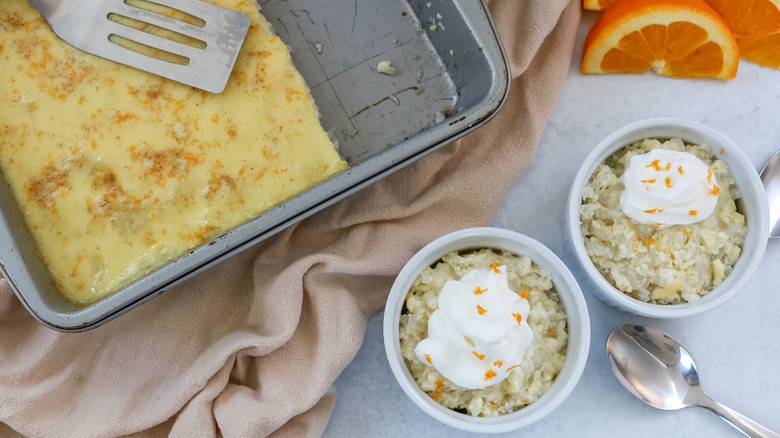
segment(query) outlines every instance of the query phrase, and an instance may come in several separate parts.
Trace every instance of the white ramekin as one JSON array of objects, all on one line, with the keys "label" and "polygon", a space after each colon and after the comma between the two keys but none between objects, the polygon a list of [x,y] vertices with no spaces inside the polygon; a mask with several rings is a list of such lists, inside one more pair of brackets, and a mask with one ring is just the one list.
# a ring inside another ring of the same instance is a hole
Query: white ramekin
[{"label": "white ramekin", "polygon": [[[538,420],[560,405],[571,392],[580,378],[587,359],[590,340],[590,325],[586,303],[576,280],[560,259],[544,245],[522,234],[498,228],[472,228],[454,232],[433,241],[413,256],[397,276],[389,295],[385,309],[383,324],[383,334],[386,353],[393,374],[407,396],[424,412],[442,423],[466,431],[484,433],[499,433],[518,429]],[[564,366],[551,387],[540,399],[528,406],[512,413],[495,417],[475,417],[445,408],[420,389],[408,369],[402,356],[399,338],[399,319],[406,295],[415,279],[423,269],[433,264],[452,251],[459,251],[480,248],[501,249],[529,257],[537,264],[551,273],[553,282],[567,315],[569,338]]]},{"label": "white ramekin", "polygon": [[[766,248],[768,236],[768,207],[765,192],[757,172],[750,162],[734,143],[717,131],[700,123],[684,119],[669,117],[658,117],[640,120],[621,127],[598,143],[579,168],[571,187],[567,205],[567,220],[568,234],[573,251],[594,286],[585,288],[594,292],[603,301],[615,307],[638,315],[656,318],[681,318],[701,313],[717,307],[736,295],[746,284],[758,266]],[[746,216],[748,231],[741,255],[729,276],[719,285],[695,303],[668,305],[651,304],[632,298],[614,287],[602,276],[591,260],[585,248],[580,226],[581,193],[597,166],[618,149],[634,142],[647,138],[669,139],[677,136],[687,142],[696,144],[707,143],[728,166],[742,195],[742,199],[737,202],[739,211]]]}]

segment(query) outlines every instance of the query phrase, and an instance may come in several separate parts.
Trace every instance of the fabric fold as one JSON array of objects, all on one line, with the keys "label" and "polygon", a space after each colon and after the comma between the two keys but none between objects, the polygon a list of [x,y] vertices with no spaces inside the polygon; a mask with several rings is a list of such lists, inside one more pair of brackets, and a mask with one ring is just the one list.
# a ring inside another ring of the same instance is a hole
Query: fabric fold
[{"label": "fabric fold", "polygon": [[569,68],[580,14],[580,2],[561,0],[496,0],[489,3],[512,66],[510,98],[494,120],[478,130],[220,264],[112,322],[85,333],[61,334],[43,327],[29,315],[3,279],[0,288],[0,433],[14,431],[29,437],[173,436],[178,437],[319,436],[325,428],[336,397],[332,384],[360,348],[368,316],[381,309],[395,276],[413,253],[442,234],[466,227],[488,225],[499,205],[531,159]]}]

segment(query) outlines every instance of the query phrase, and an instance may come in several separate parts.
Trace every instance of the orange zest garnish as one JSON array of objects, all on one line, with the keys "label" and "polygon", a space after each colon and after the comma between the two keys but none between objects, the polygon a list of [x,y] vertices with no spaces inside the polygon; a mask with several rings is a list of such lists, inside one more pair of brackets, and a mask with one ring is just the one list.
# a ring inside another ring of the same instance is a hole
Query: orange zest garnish
[{"label": "orange zest garnish", "polygon": [[690,216],[696,216],[697,214],[697,210],[690,210],[689,213]]},{"label": "orange zest garnish", "polygon": [[557,334],[557,332],[554,328],[550,328],[546,330],[546,332],[553,335]]},{"label": "orange zest garnish", "polygon": [[432,364],[432,360],[430,355],[429,354],[425,354],[424,356],[429,364]]},{"label": "orange zest garnish", "polygon": [[503,362],[501,360],[497,360],[492,364],[498,368],[501,368],[503,366]]},{"label": "orange zest garnish", "polygon": [[[651,164],[650,164],[644,167],[651,167],[655,170],[657,171],[661,171],[662,170],[659,164],[661,160],[659,159],[652,161]],[[655,181],[654,179],[653,182]]]},{"label": "orange zest garnish", "polygon": [[517,313],[512,313],[512,315],[516,320],[518,324],[521,324],[523,319],[521,314]]},{"label": "orange zest garnish", "polygon": [[507,372],[509,372],[515,368],[519,367],[521,365],[519,364],[514,366],[513,366],[507,369]]},{"label": "orange zest garnish", "polygon": [[529,292],[527,290],[523,289],[521,289],[520,296],[520,298],[527,299],[529,296]]},{"label": "orange zest garnish", "polygon": [[436,386],[433,397],[434,401],[438,401],[440,397],[440,389],[444,386],[444,382],[445,380],[443,377],[442,379],[436,382]]},{"label": "orange zest garnish", "polygon": [[484,378],[484,380],[487,381],[491,380],[491,379],[497,375],[497,374],[494,370],[490,369],[485,373]]},{"label": "orange zest garnish", "polygon": [[712,186],[712,187],[708,194],[710,194],[716,197],[719,193],[719,187],[712,181],[712,177],[713,175],[711,169],[708,169],[707,185]]},{"label": "orange zest garnish", "polygon": [[500,264],[496,262],[488,266],[491,267],[494,271],[496,273],[501,273],[500,269],[499,268]]},{"label": "orange zest garnish", "polygon": [[644,209],[644,213],[652,214],[657,213],[663,212],[664,210],[665,209],[653,208],[655,209],[645,210]]},{"label": "orange zest garnish", "polygon": [[656,179],[650,179],[648,180],[641,180],[642,183],[645,183],[652,184],[656,182]]},{"label": "orange zest garnish", "polygon": [[[611,5],[590,30],[583,48],[582,73],[641,73],[651,69],[660,75],[678,77],[709,77],[721,79],[730,79],[736,76],[740,53],[734,35],[722,18],[702,0],[622,0]],[[600,8],[610,1],[596,0]]]},{"label": "orange zest garnish", "polygon": [[680,174],[684,174],[684,172],[682,166],[680,166],[679,168],[678,166],[678,171]]},{"label": "orange zest garnish", "polygon": [[672,186],[671,177],[667,177],[665,180],[665,183],[668,188],[671,188]]},{"label": "orange zest garnish", "polygon": [[483,315],[488,311],[479,305],[477,305],[477,312],[480,314],[478,315]]},{"label": "orange zest garnish", "polygon": [[479,359],[482,360],[484,360],[486,356],[485,354],[479,354],[478,352],[474,351],[471,352]]},{"label": "orange zest garnish", "polygon": [[480,295],[487,291],[489,289],[481,289],[478,285],[474,291],[473,290],[474,295]]}]

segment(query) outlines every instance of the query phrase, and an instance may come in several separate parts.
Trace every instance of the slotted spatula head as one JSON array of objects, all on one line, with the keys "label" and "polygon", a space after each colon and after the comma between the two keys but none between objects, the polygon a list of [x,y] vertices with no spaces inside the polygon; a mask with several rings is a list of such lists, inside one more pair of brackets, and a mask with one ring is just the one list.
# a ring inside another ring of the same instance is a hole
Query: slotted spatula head
[{"label": "slotted spatula head", "polygon": [[221,93],[225,87],[250,24],[250,18],[244,14],[198,0],[29,0],[59,37],[76,48],[98,56],[214,93]]}]

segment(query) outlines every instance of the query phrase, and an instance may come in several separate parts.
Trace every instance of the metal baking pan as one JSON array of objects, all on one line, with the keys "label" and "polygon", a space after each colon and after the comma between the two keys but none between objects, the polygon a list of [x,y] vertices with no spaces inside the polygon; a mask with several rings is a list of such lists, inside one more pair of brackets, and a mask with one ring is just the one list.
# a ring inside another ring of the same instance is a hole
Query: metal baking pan
[{"label": "metal baking pan", "polygon": [[[203,245],[101,301],[81,309],[60,295],[34,247],[17,205],[7,185],[0,183],[0,244],[5,250],[0,256],[0,269],[30,313],[45,325],[59,331],[76,332],[94,328],[134,308],[200,272],[328,206],[481,126],[495,115],[509,95],[509,64],[484,0],[331,0],[327,2],[304,0],[260,0],[261,10],[292,53],[294,63],[304,76],[321,111],[323,125],[339,142],[341,153],[351,166],[345,171]],[[380,61],[390,61],[398,70],[393,76],[376,72]]]}]

